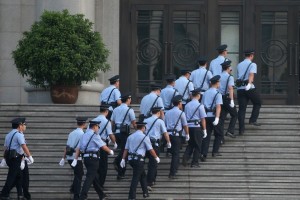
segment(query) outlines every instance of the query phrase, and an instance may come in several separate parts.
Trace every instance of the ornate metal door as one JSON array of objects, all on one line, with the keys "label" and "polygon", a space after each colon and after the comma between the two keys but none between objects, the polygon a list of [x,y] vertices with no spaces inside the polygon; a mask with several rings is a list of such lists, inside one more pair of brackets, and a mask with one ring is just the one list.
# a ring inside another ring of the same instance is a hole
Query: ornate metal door
[{"label": "ornate metal door", "polygon": [[299,99],[299,41],[300,15],[294,7],[282,6],[280,7],[260,7],[257,10],[259,18],[257,24],[259,28],[257,44],[259,52],[257,53],[259,65],[259,75],[261,92],[264,98],[264,99],[272,101],[279,104],[300,104]]},{"label": "ornate metal door", "polygon": [[195,5],[137,5],[133,6],[131,13],[132,23],[133,27],[132,36],[133,47],[132,58],[134,66],[131,66],[135,69],[132,74],[136,81],[134,88],[135,99],[138,103],[142,96],[143,96],[150,91],[149,85],[152,83],[164,85],[163,79],[165,74],[170,73],[175,73],[178,77],[180,74],[180,70],[186,68],[194,69],[197,65],[197,58],[204,50],[204,14],[202,10],[203,5],[199,4]]}]

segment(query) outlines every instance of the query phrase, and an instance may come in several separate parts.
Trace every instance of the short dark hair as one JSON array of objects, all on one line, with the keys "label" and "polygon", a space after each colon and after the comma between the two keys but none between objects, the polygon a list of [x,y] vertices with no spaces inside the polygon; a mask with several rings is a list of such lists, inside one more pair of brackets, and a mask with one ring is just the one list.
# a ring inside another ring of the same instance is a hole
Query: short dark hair
[{"label": "short dark hair", "polygon": [[80,122],[82,121],[76,123],[78,124],[76,125],[81,126],[83,125],[87,122]]},{"label": "short dark hair", "polygon": [[89,127],[90,129],[94,127],[95,126],[99,126],[96,124],[89,124]]},{"label": "short dark hair", "polygon": [[105,108],[100,108],[100,113],[104,113],[107,109]]},{"label": "short dark hair", "polygon": [[255,53],[250,52],[252,53],[244,53],[244,56],[247,57],[251,56],[251,55]]},{"label": "short dark hair", "polygon": [[206,61],[200,61],[198,62],[200,66],[202,66],[206,64],[208,62]]},{"label": "short dark hair", "polygon": [[173,102],[174,107],[175,106],[177,106],[181,103],[179,102]]},{"label": "short dark hair", "polygon": [[153,109],[152,114],[156,114],[161,111],[159,110],[154,110]]},{"label": "short dark hair", "polygon": [[230,66],[228,65],[223,65],[222,68],[223,71],[227,70]]},{"label": "short dark hair", "polygon": [[17,129],[19,126],[19,124],[12,124],[12,128],[15,129]]},{"label": "short dark hair", "polygon": [[139,129],[139,130],[143,128],[144,127],[146,126],[144,125],[137,125],[137,129]]},{"label": "short dark hair", "polygon": [[201,94],[199,93],[192,93],[192,97],[196,97],[197,96]]}]

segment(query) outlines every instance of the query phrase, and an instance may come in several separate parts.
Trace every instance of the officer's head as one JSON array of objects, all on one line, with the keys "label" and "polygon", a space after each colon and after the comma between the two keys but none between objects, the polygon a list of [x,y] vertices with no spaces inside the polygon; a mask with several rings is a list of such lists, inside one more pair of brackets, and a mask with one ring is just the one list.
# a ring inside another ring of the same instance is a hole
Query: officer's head
[{"label": "officer's head", "polygon": [[109,109],[110,105],[108,105],[102,104],[100,107],[100,114],[105,115],[103,116],[107,116],[109,112]]},{"label": "officer's head", "polygon": [[145,132],[146,130],[146,124],[148,123],[142,122],[136,122],[137,131],[138,130],[142,130],[140,131]]},{"label": "officer's head", "polygon": [[177,95],[173,97],[172,100],[172,104],[180,109],[182,109],[182,95]]},{"label": "officer's head", "polygon": [[122,95],[121,98],[122,103],[126,103],[128,105],[132,104],[131,103],[131,99],[132,97],[130,93],[126,93]]},{"label": "officer's head", "polygon": [[190,76],[192,71],[188,69],[182,69],[181,71],[181,75],[186,77],[188,80]]},{"label": "officer's head", "polygon": [[220,84],[220,75],[217,75],[213,77],[210,79],[211,86],[215,88],[219,88]]},{"label": "officer's head", "polygon": [[227,56],[227,46],[228,48],[227,44],[222,44],[224,45],[221,45],[215,49],[218,51],[219,55],[221,55],[225,57]]},{"label": "officer's head", "polygon": [[198,88],[196,89],[192,91],[191,90],[192,96],[193,98],[199,100],[201,96],[201,88]]},{"label": "officer's head", "polygon": [[85,128],[86,126],[86,122],[88,118],[86,117],[78,117],[76,118],[77,124],[77,126],[80,127]]},{"label": "officer's head", "polygon": [[175,84],[176,76],[173,74],[169,74],[167,75],[166,75],[165,79],[168,85],[170,85],[174,86]]},{"label": "officer's head", "polygon": [[151,113],[154,115],[158,115],[156,116],[160,117],[160,113],[162,112],[160,112],[162,109],[162,107],[154,107],[152,108],[151,109]]},{"label": "officer's head", "polygon": [[119,85],[119,82],[120,78],[119,80],[119,75],[116,75],[114,76],[109,79],[107,80],[109,80],[111,85],[115,85],[118,89]]},{"label": "officer's head", "polygon": [[18,117],[20,118],[16,118],[12,120],[11,121],[12,127],[13,129],[17,129],[21,132],[24,132],[26,129],[26,118]]},{"label": "officer's head", "polygon": [[203,56],[199,58],[198,61],[199,66],[205,66],[206,68],[207,64],[207,58]]},{"label": "officer's head", "polygon": [[157,95],[159,96],[161,92],[161,86],[156,84],[152,84],[151,86],[150,84],[151,90],[151,92],[153,92]]},{"label": "officer's head", "polygon": [[94,132],[98,132],[98,129],[99,131],[101,121],[95,121],[91,120],[90,122],[89,120],[89,128],[93,130]]},{"label": "officer's head", "polygon": [[249,50],[245,50],[244,53],[245,57],[251,60],[251,62],[254,58],[255,51],[252,49],[247,49]]},{"label": "officer's head", "polygon": [[231,66],[231,62],[232,61],[228,60],[226,61],[222,63],[221,62],[222,70],[225,71],[230,72]]}]

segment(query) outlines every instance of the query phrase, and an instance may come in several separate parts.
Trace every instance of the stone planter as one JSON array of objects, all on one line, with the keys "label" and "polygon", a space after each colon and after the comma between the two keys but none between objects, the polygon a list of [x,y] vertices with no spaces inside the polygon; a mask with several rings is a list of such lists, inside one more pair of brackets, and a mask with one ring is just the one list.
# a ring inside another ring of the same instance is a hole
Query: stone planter
[{"label": "stone planter", "polygon": [[50,88],[50,91],[52,102],[56,104],[75,104],[78,98],[78,96],[79,86],[71,86],[59,85],[55,85]]}]

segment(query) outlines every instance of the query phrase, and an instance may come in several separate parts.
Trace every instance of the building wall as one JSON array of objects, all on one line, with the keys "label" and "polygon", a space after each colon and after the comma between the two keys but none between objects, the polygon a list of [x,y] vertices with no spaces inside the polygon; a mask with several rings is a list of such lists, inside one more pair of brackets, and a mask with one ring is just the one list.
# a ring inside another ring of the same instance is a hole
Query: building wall
[{"label": "building wall", "polygon": [[[105,86],[109,84],[107,79],[111,76],[118,74],[119,70],[119,0],[33,0],[0,0],[0,103],[51,103],[48,91],[46,91],[47,95],[40,95],[39,89],[33,92],[32,87],[29,87],[26,79],[21,77],[18,73],[13,61],[11,53],[16,47],[18,42],[22,37],[22,32],[28,31],[35,20],[38,20],[44,9],[51,10],[60,10],[67,9],[72,13],[82,13],[95,24],[94,26],[95,30],[100,32],[107,47],[110,51],[110,55],[108,61],[111,66],[111,70],[105,73],[100,72],[96,81],[89,82],[88,84],[83,84],[82,90],[79,94],[78,104],[97,104],[99,93]],[[31,91],[29,95],[24,89],[25,87],[27,91]]]}]

